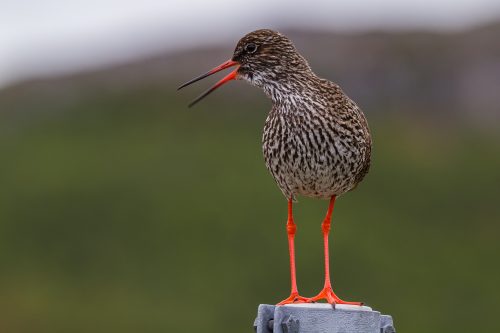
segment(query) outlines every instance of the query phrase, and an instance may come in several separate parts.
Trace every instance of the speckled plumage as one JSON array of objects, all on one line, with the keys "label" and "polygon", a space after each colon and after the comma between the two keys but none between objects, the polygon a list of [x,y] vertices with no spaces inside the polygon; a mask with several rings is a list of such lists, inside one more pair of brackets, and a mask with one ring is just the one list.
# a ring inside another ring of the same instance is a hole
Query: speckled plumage
[{"label": "speckled plumage", "polygon": [[[369,170],[372,143],[367,121],[361,110],[341,89],[338,85],[315,75],[307,62],[297,51],[290,40],[279,33],[266,29],[252,32],[241,39],[237,46],[232,60],[239,62],[238,77],[260,87],[271,98],[273,105],[266,120],[263,135],[263,149],[266,165],[286,198],[295,200],[298,195],[320,198],[327,198],[340,195],[355,188]],[[254,47],[248,48],[252,43]]]}]

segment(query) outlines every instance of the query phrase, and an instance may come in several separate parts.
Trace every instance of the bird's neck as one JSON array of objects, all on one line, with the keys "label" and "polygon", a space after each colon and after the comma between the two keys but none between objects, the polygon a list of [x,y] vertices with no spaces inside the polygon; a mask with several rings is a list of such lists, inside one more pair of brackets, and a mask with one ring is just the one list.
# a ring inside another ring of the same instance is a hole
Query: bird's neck
[{"label": "bird's neck", "polygon": [[272,101],[274,105],[289,107],[294,107],[301,105],[313,103],[318,98],[319,94],[320,79],[313,72],[299,73],[290,74],[281,80],[268,82],[264,83],[261,87],[265,93]]}]

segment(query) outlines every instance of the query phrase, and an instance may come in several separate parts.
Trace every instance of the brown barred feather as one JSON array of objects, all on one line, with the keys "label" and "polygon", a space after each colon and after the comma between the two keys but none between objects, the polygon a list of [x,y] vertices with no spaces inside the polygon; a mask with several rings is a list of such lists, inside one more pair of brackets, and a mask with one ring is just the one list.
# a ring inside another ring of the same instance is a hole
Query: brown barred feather
[{"label": "brown barred feather", "polygon": [[275,31],[265,29],[252,32],[242,38],[235,49],[233,60],[239,62],[238,78],[243,79],[260,88],[271,98],[273,105],[266,120],[262,139],[264,156],[266,165],[285,197],[295,200],[298,195],[319,198],[329,198],[333,195],[340,195],[354,189],[363,179],[369,169],[372,143],[367,121],[362,111],[341,89],[338,85],[316,75],[288,38]]}]

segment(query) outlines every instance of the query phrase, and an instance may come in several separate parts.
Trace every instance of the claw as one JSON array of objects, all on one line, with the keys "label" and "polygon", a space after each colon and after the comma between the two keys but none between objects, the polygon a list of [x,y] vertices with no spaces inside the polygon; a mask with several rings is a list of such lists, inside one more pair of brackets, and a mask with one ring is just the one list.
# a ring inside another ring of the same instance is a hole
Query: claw
[{"label": "claw", "polygon": [[313,303],[319,300],[325,299],[334,309],[336,304],[343,304],[361,306],[364,304],[360,302],[351,302],[345,301],[339,298],[333,291],[331,287],[325,287],[319,294],[313,297],[308,299],[308,303]]},{"label": "claw", "polygon": [[289,297],[278,303],[277,306],[279,306],[289,304],[308,303],[308,298],[300,296],[298,293],[291,293]]}]

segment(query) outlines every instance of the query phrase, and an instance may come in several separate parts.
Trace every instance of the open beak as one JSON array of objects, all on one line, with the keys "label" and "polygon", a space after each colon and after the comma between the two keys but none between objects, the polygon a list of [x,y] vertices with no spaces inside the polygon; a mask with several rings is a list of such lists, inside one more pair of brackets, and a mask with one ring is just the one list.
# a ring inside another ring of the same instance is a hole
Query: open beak
[{"label": "open beak", "polygon": [[[239,65],[238,61],[229,60],[214,68],[206,73],[195,78],[181,85],[177,90],[179,90],[189,85],[202,79],[218,72],[227,68]],[[237,68],[219,81],[213,86],[199,96],[189,104],[189,108],[201,100],[219,87],[228,82],[232,80],[236,79],[237,75],[238,68]]]}]

